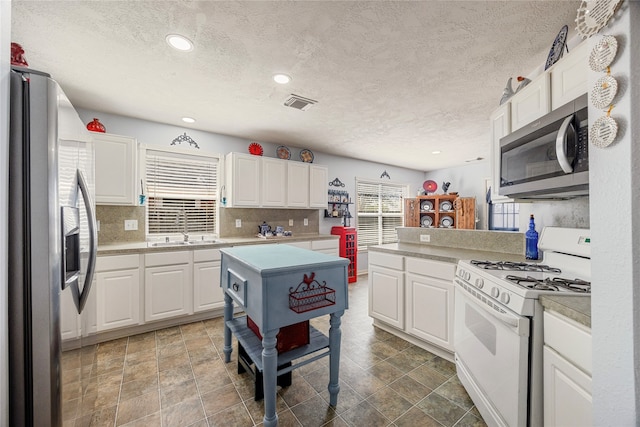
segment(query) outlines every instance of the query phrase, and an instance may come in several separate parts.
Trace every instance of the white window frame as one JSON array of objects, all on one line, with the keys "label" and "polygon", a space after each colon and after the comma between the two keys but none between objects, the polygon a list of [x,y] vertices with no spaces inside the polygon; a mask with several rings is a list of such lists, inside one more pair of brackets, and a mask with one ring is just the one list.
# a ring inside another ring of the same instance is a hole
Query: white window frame
[{"label": "white window frame", "polygon": [[[149,225],[150,205],[153,201],[153,197],[161,197],[154,194],[154,190],[151,185],[147,182],[147,154],[152,154],[156,152],[163,156],[173,158],[178,160],[183,159],[187,162],[190,160],[194,161],[210,161],[216,165],[215,178],[215,186],[206,194],[200,194],[194,193],[185,198],[186,190],[183,194],[178,193],[173,197],[186,199],[195,201],[193,209],[197,211],[198,201],[210,202],[214,203],[214,215],[213,230],[204,232],[189,230],[190,238],[202,235],[213,235],[217,237],[219,234],[219,218],[220,208],[219,197],[221,185],[221,178],[223,175],[223,159],[222,155],[216,153],[212,153],[191,148],[166,147],[151,145],[140,145],[140,174],[147,199],[145,206],[145,211],[146,223],[145,230],[147,239],[163,236],[170,236],[175,235],[180,236],[184,225],[184,213],[181,209],[176,207],[176,221],[180,223],[179,230],[174,227],[166,231],[154,232],[150,232]],[[172,196],[165,193],[165,197],[169,198]]]},{"label": "white window frame", "polygon": [[[356,228],[358,231],[358,242],[359,250],[366,250],[369,245],[374,245],[397,242],[397,234],[394,229],[395,239],[385,239],[385,235],[389,234],[384,232],[384,218],[398,218],[400,221],[400,226],[404,226],[404,198],[408,197],[409,191],[409,184],[397,183],[386,180],[356,177],[355,189],[356,197],[355,196],[356,204],[355,208],[356,214]],[[401,195],[399,203],[399,212],[383,212],[382,203],[382,198],[378,197],[378,208],[377,212],[361,212],[361,208],[360,185],[378,186],[381,191],[385,186],[395,188],[401,190]],[[370,243],[364,242],[361,236],[363,233],[360,228],[361,218],[378,218],[378,235],[377,242]]]}]

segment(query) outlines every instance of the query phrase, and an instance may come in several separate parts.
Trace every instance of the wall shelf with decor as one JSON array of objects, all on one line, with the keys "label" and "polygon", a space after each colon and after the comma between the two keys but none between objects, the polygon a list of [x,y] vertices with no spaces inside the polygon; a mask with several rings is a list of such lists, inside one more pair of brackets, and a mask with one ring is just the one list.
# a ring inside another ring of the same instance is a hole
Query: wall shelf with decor
[{"label": "wall shelf with decor", "polygon": [[343,225],[349,225],[349,219],[352,217],[349,206],[353,204],[348,192],[344,190],[338,190],[330,189],[328,192],[328,201],[327,203],[328,207],[325,211],[324,218],[341,218]]},{"label": "wall shelf with decor", "polygon": [[458,228],[471,229],[475,228],[475,198],[461,198],[456,194],[446,194],[436,195],[434,194],[405,199],[405,227],[412,227],[435,228]]}]

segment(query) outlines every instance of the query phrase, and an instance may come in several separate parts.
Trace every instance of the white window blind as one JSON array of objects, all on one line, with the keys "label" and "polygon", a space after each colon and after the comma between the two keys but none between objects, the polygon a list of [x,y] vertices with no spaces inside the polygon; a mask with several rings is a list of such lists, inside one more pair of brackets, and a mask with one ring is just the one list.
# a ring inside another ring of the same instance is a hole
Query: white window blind
[{"label": "white window blind", "polygon": [[146,186],[148,193],[148,231],[149,235],[158,234],[183,233],[198,233],[217,234],[216,222],[218,183],[218,157],[185,154],[169,151],[163,151],[147,149],[145,162],[146,174]]},{"label": "white window blind", "polygon": [[404,184],[395,184],[387,182],[379,182],[356,179],[357,205],[357,223],[358,245],[365,246],[397,242],[396,227],[403,226],[404,220],[404,205],[403,200],[408,191],[408,186]]}]

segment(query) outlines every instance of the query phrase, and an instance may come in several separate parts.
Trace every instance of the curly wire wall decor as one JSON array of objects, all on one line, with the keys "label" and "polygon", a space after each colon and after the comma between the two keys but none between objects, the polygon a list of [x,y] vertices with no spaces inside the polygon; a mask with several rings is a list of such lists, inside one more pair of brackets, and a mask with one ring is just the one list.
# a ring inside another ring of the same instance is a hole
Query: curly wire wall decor
[{"label": "curly wire wall decor", "polygon": [[180,145],[184,142],[188,143],[190,147],[191,146],[197,149],[199,149],[200,148],[196,142],[189,136],[185,132],[184,134],[179,136],[174,139],[173,140],[170,145]]}]

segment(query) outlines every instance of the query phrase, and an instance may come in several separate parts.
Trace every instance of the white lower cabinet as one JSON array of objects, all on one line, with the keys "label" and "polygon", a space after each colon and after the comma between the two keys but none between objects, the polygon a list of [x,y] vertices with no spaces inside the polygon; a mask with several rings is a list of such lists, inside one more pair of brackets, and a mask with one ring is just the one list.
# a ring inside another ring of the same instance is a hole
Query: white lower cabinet
[{"label": "white lower cabinet", "polygon": [[368,276],[369,286],[369,315],[399,329],[404,329],[404,257],[390,254],[374,252],[369,252],[369,272]]},{"label": "white lower cabinet", "polygon": [[193,313],[192,271],[191,252],[186,251],[145,254],[145,321],[154,321]]},{"label": "white lower cabinet", "polygon": [[406,289],[405,293],[406,303],[406,332],[448,350],[453,351],[453,329],[454,291],[453,280],[455,272],[455,265],[451,263],[407,257],[405,261],[406,269]]},{"label": "white lower cabinet", "polygon": [[335,256],[339,256],[339,239],[332,239],[330,240],[317,240],[311,242],[311,250]]},{"label": "white lower cabinet", "polygon": [[193,256],[193,309],[194,313],[224,307],[224,294],[220,286],[221,256],[219,249],[209,249],[205,250],[195,250]]},{"label": "white lower cabinet", "polygon": [[115,255],[113,256],[102,256],[97,258],[93,292],[94,292],[96,300],[97,331],[99,332],[122,327],[136,325],[141,322],[140,309],[140,255]]},{"label": "white lower cabinet", "polygon": [[453,280],[455,273],[455,264],[444,262],[371,251],[369,255],[369,315],[375,319],[378,326],[393,326],[388,331],[418,344],[438,348],[440,353],[450,357],[453,353],[453,325],[454,293]]},{"label": "white lower cabinet", "polygon": [[591,338],[590,329],[572,320],[553,312],[545,311],[544,316],[545,345],[543,351],[543,382],[544,426],[574,427],[592,425],[592,389],[591,366]]}]

